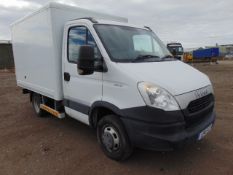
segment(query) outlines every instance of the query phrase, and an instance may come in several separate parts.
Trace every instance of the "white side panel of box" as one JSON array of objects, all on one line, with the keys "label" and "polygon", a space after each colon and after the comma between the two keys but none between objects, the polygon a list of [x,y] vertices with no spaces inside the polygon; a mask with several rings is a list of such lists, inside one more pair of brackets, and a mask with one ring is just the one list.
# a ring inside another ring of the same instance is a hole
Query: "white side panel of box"
[{"label": "white side panel of box", "polygon": [[39,93],[55,99],[59,99],[63,98],[55,93],[60,91],[61,85],[57,86],[58,83],[57,74],[55,67],[60,67],[62,63],[57,61],[55,62],[53,41],[52,37],[50,21],[50,9],[46,9],[34,15],[33,15],[22,21],[18,23],[12,27],[12,39],[14,56],[16,68],[17,84],[22,87]]}]

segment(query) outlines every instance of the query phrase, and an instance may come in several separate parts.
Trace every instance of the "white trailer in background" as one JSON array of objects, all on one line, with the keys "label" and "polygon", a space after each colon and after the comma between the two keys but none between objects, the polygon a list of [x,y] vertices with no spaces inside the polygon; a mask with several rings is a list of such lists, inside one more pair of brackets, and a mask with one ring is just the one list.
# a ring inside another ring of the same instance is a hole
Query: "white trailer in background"
[{"label": "white trailer in background", "polygon": [[63,118],[66,114],[96,129],[98,141],[105,154],[115,160],[123,160],[130,156],[134,147],[138,147],[157,150],[172,150],[176,144],[181,144],[189,140],[193,141],[202,139],[211,128],[215,120],[213,88],[208,77],[197,70],[173,58],[167,48],[149,28],[128,24],[126,18],[119,17],[54,3],[49,4],[30,15],[12,24],[12,40],[16,71],[17,85],[23,88],[23,93],[29,93],[31,101],[37,116],[43,116],[46,111],[59,118]]}]

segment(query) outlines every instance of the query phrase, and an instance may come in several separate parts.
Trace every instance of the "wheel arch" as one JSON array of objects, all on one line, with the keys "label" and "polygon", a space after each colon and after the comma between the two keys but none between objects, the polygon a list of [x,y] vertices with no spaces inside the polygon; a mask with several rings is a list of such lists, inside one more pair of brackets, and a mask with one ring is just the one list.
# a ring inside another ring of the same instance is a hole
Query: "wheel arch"
[{"label": "wheel arch", "polygon": [[90,125],[92,128],[96,128],[98,122],[102,117],[107,115],[114,114],[118,116],[123,116],[121,110],[116,106],[108,102],[100,101],[95,101],[97,102],[93,103],[90,109],[89,116],[89,121]]}]

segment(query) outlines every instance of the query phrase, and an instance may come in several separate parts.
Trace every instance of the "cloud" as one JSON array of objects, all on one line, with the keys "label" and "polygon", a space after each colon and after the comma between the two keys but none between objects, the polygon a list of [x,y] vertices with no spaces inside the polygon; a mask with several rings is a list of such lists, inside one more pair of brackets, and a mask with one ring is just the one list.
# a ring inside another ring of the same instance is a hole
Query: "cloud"
[{"label": "cloud", "polygon": [[1,0],[0,3],[0,7],[10,8],[14,7],[15,8],[21,9],[34,8],[38,8],[42,5],[36,4],[38,3],[33,3],[28,1],[20,0]]},{"label": "cloud", "polygon": [[[127,0],[129,1],[121,0],[103,0],[99,1],[93,0],[58,0],[59,2],[77,6],[93,10],[129,18],[129,22],[141,25],[150,26],[162,40],[166,42],[173,41],[181,42],[186,47],[197,47],[209,45],[233,43],[233,34],[232,30],[233,26],[233,14],[232,10],[233,2],[232,0],[226,0],[222,1],[216,0],[197,0],[193,1],[183,0]],[[47,0],[0,0],[0,39],[10,39],[10,35],[9,24],[43,5],[49,1]]]}]

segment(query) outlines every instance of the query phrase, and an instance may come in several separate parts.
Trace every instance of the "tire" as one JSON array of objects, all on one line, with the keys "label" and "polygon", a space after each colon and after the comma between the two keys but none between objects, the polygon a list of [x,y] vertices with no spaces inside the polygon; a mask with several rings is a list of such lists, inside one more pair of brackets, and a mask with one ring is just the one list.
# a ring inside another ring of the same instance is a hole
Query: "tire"
[{"label": "tire", "polygon": [[32,100],[31,98],[32,105],[34,110],[37,115],[37,116],[41,117],[45,117],[46,113],[45,111],[40,108],[40,104],[42,104],[42,99],[41,95],[37,94],[38,93],[33,93],[32,96]]},{"label": "tire", "polygon": [[100,119],[100,120],[97,125],[97,136],[98,142],[106,156],[107,156],[112,159],[117,161],[121,161],[125,160],[130,157],[133,151],[133,149],[128,138],[128,137],[127,133],[126,133],[123,125],[119,119],[118,116],[112,115],[107,115]]}]

